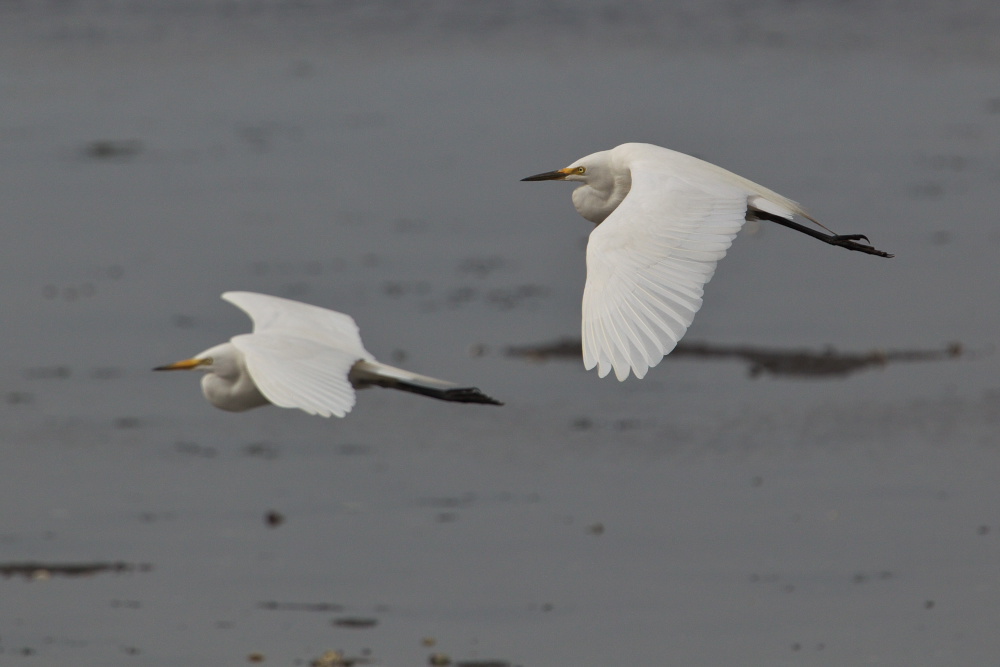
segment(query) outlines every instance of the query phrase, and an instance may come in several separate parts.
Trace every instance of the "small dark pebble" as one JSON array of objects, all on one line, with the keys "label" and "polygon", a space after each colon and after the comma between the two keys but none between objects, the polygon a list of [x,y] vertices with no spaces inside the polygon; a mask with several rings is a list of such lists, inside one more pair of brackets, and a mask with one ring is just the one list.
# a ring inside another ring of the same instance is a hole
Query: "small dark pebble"
[{"label": "small dark pebble", "polygon": [[86,156],[97,159],[128,158],[135,156],[142,150],[142,144],[140,140],[136,139],[114,140],[107,139],[91,141],[85,148],[84,152]]},{"label": "small dark pebble", "polygon": [[269,460],[277,459],[279,452],[279,446],[268,442],[255,442],[247,445],[243,447],[243,451],[247,456]]},{"label": "small dark pebble", "polygon": [[924,603],[924,608],[928,610],[932,609],[935,605],[935,604],[934,600],[926,600]]},{"label": "small dark pebble", "polygon": [[264,519],[266,526],[273,528],[280,526],[285,520],[284,515],[277,511],[273,510],[269,510],[265,515]]},{"label": "small dark pebble", "polygon": [[114,420],[114,428],[121,430],[138,428],[141,426],[141,422],[138,418],[132,417],[122,417]]}]

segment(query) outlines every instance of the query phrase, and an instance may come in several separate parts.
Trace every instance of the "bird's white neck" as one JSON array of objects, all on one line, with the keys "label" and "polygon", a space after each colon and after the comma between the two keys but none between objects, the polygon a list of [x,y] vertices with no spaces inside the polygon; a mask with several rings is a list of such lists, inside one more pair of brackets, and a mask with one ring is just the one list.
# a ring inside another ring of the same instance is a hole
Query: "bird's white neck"
[{"label": "bird's white neck", "polygon": [[203,394],[210,403],[220,409],[237,412],[268,404],[269,402],[260,392],[254,383],[246,367],[243,355],[230,343],[223,343],[201,353],[200,357],[210,357],[213,361],[201,382]]},{"label": "bird's white neck", "polygon": [[203,393],[208,401],[216,407],[226,411],[238,412],[265,405],[270,403],[260,392],[246,373],[234,379],[224,378],[214,373],[203,376],[201,383]]},{"label": "bird's white neck", "polygon": [[572,201],[579,214],[586,219],[598,224],[604,221],[621,203],[629,192],[631,187],[631,179],[630,174],[627,170],[622,174],[615,177],[587,183],[575,189],[572,194]]}]

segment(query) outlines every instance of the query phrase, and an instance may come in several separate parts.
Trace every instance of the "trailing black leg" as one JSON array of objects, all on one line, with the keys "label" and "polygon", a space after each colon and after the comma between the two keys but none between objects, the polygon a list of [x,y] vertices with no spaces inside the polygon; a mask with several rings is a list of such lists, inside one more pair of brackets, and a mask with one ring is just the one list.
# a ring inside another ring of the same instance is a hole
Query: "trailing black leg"
[{"label": "trailing black leg", "polygon": [[829,244],[838,246],[850,250],[862,252],[882,257],[890,258],[894,255],[877,249],[868,244],[857,242],[863,240],[870,243],[868,238],[861,234],[852,234],[844,235],[828,234],[777,215],[751,208],[748,212],[747,219],[757,219],[769,221],[803,233]]}]

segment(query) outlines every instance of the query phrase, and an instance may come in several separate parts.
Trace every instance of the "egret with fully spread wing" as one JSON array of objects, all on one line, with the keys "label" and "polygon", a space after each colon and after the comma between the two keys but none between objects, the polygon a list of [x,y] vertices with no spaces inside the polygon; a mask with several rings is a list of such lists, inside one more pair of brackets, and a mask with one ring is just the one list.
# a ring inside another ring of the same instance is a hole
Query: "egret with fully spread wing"
[{"label": "egret with fully spread wing", "polygon": [[830,244],[883,257],[893,256],[868,245],[866,236],[826,234],[793,221],[798,214],[824,228],[797,203],[729,171],[685,154],[649,144],[629,143],[582,158],[565,168],[528,177],[524,181],[562,180],[584,183],[572,192],[573,205],[582,216],[598,225],[590,234],[587,250],[587,276],[582,305],[582,335],[584,364],[588,370],[596,366],[602,378],[612,370],[622,382],[633,372],[640,379],[670,351],[685,333],[702,304],[703,289],[746,220],[767,220],[800,231]]},{"label": "egret with fully spread wing", "polygon": [[253,333],[238,335],[189,359],[158,367],[154,370],[205,370],[201,383],[204,395],[211,404],[226,411],[243,411],[270,403],[280,407],[300,409],[310,414],[343,417],[352,409],[356,401],[355,389],[377,386],[402,390],[447,401],[503,405],[475,388],[460,387],[450,382],[421,375],[380,363],[364,348],[355,321],[345,314],[283,298],[249,292],[226,292],[221,297],[247,312],[254,324]]}]

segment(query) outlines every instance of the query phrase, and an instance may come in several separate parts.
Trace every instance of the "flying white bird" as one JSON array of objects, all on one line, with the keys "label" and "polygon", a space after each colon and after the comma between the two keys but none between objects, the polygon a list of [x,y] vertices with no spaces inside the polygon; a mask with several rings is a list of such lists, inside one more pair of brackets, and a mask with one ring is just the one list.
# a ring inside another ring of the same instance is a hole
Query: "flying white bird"
[{"label": "flying white bird", "polygon": [[355,390],[375,386],[397,389],[452,402],[503,405],[475,388],[468,388],[380,363],[364,348],[355,321],[345,314],[283,298],[249,292],[226,292],[221,297],[247,312],[254,324],[253,333],[238,335],[189,359],[158,367],[153,370],[181,370],[198,369],[206,372],[201,381],[203,393],[210,403],[220,409],[238,412],[268,404],[286,408],[298,408],[310,414],[343,417],[352,409],[356,401]]},{"label": "flying white bird", "polygon": [[640,379],[670,351],[685,333],[702,304],[703,289],[746,220],[769,220],[841,247],[884,257],[893,256],[857,241],[869,239],[863,235],[828,235],[792,221],[797,214],[826,229],[797,203],[722,168],[690,156],[650,144],[629,143],[582,158],[565,168],[528,177],[524,181],[564,180],[584,183],[572,192],[573,205],[582,216],[598,225],[591,233],[587,249],[587,276],[582,305],[582,334],[584,366],[589,370],[596,366],[602,378],[613,369],[621,382],[632,372]]}]

